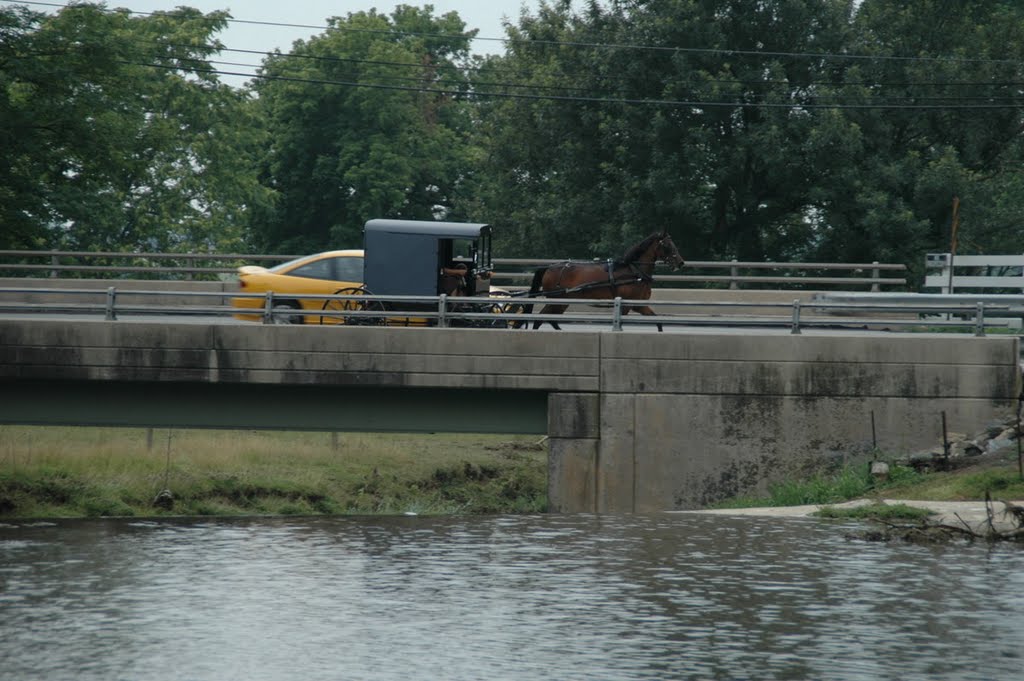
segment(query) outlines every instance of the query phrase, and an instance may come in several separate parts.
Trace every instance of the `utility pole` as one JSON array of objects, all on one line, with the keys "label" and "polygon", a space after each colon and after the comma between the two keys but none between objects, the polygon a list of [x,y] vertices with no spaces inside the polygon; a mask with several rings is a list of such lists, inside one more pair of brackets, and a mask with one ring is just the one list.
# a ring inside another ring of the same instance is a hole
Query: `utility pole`
[{"label": "utility pole", "polygon": [[949,294],[954,294],[953,281],[954,263],[957,247],[957,234],[959,223],[959,207],[960,201],[958,196],[954,196],[952,203],[952,218],[950,244],[949,273],[948,290]]}]

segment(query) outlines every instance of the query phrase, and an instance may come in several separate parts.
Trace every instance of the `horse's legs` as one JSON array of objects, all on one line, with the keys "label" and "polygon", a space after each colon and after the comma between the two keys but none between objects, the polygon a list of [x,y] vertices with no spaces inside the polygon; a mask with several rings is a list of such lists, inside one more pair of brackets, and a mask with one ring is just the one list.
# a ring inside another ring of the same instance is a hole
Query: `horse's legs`
[{"label": "horse's legs", "polygon": [[[539,314],[561,314],[570,306],[566,305],[547,304],[540,310]],[[545,322],[543,321],[535,321],[532,329],[536,330]],[[550,325],[556,330],[560,330],[560,326],[551,320]]]},{"label": "horse's legs", "polygon": [[[648,306],[644,306],[640,307],[636,307],[630,308],[636,310],[645,316],[657,316],[655,312]],[[657,328],[659,332],[663,332],[663,327],[661,323],[656,323]],[[624,313],[624,314],[628,313],[628,308]]]}]

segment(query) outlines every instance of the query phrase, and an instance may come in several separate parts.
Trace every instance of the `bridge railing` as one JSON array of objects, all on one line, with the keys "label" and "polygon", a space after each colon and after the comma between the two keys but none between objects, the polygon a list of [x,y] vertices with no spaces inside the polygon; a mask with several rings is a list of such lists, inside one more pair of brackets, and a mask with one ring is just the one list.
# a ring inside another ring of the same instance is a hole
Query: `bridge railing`
[{"label": "bridge railing", "polygon": [[[129,278],[186,280],[197,279],[214,280],[230,278],[242,264],[272,265],[300,257],[295,255],[279,255],[172,253],[0,250],[0,276],[18,276],[52,278],[81,278],[85,276],[106,279],[124,279]],[[902,287],[906,285],[906,265],[889,263],[830,263],[731,261],[688,261],[682,275],[659,270],[657,277],[658,284],[682,288],[693,287],[726,287],[732,289],[767,286],[797,288],[832,286],[863,288],[878,292],[883,287]],[[495,258],[493,263],[497,269],[492,278],[496,283],[514,286],[528,285],[536,268],[565,261],[553,259]]]},{"label": "bridge railing", "polygon": [[[769,284],[801,288],[826,286],[867,287],[872,291],[880,291],[882,286],[904,287],[907,283],[905,276],[884,276],[904,273],[908,270],[904,264],[874,262],[870,263],[814,263],[738,261],[688,261],[683,270],[695,274],[672,274],[666,270],[657,272],[657,282],[683,287],[698,285],[725,286],[730,289],[738,289],[744,286]],[[494,259],[495,266],[508,267],[507,271],[496,271],[493,276],[500,282],[529,283],[535,268],[559,263],[565,260],[537,259]],[[526,271],[517,271],[510,268],[524,267]]]},{"label": "bridge railing", "polygon": [[[658,301],[658,309],[688,308],[688,314],[625,315],[628,307],[652,302],[619,298],[596,304],[593,299],[555,298],[511,296],[483,297],[338,295],[302,294],[302,300],[323,301],[320,311],[298,310],[278,306],[284,296],[219,292],[125,289],[111,288],[53,289],[0,287],[0,314],[8,318],[28,316],[67,319],[69,315],[101,316],[108,321],[160,317],[229,317],[241,315],[261,320],[263,324],[281,324],[297,317],[318,317],[320,324],[343,328],[350,325],[409,325],[409,318],[415,318],[420,325],[440,327],[454,326],[509,329],[516,323],[550,322],[595,325],[621,332],[625,327],[678,326],[750,326],[788,329],[794,335],[806,329],[920,328],[967,329],[982,337],[989,328],[1005,328],[1008,324],[989,315],[1007,312],[1007,305],[941,303],[853,303],[847,302],[735,303],[700,300]],[[525,313],[522,306],[528,303],[538,310],[546,303],[575,306],[564,314]],[[260,300],[259,308],[237,306],[242,298]],[[757,308],[758,314],[735,314],[730,310]],[[167,305],[152,302],[161,298],[170,301]],[[709,310],[706,314],[691,312],[696,308]],[[195,303],[179,304],[181,299],[193,299]],[[578,313],[581,306],[596,312]]]}]

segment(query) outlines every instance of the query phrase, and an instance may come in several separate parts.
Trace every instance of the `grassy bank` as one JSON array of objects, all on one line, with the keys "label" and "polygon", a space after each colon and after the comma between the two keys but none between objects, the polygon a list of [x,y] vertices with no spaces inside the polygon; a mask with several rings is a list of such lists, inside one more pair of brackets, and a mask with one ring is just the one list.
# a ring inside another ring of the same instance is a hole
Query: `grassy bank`
[{"label": "grassy bank", "polygon": [[984,499],[987,491],[993,498],[1012,500],[1024,499],[1024,481],[1020,476],[1015,454],[982,456],[955,470],[945,472],[919,473],[907,467],[892,466],[888,481],[876,481],[869,473],[867,461],[851,463],[835,470],[819,472],[799,479],[787,480],[771,486],[767,495],[737,497],[717,504],[716,508],[746,508],[772,506],[828,505],[871,496],[900,500],[967,501]]},{"label": "grassy bank", "polygon": [[[0,426],[0,518],[38,518],[116,516],[293,514],[508,513],[540,512],[546,508],[546,447],[538,446],[538,436],[498,436],[451,434],[412,434],[301,433],[266,431],[157,430],[122,428],[59,428]],[[153,503],[164,489],[171,491],[161,502]]]}]

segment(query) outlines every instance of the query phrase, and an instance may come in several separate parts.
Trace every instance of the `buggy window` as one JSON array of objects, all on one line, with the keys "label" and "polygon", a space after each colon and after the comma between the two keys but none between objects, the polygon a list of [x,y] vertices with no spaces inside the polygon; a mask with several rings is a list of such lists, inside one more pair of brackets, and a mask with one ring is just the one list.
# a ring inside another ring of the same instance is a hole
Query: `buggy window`
[{"label": "buggy window", "polygon": [[457,260],[473,261],[475,253],[475,245],[474,241],[467,239],[452,239],[452,257]]}]

